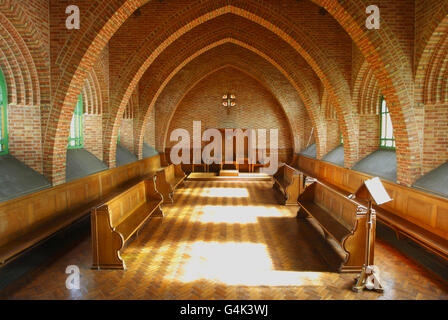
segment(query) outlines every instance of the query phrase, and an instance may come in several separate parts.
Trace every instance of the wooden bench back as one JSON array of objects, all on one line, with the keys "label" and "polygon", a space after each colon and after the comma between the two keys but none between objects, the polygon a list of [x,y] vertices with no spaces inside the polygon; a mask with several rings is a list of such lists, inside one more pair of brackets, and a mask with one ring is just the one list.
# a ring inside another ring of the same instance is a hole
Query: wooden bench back
[{"label": "wooden bench back", "polygon": [[[443,197],[388,181],[382,179],[385,188],[392,199],[392,201],[381,206],[381,208],[406,220],[436,235],[448,240],[448,199]],[[325,162],[299,155],[298,167],[314,177],[327,182],[350,193],[354,193],[364,180],[373,178],[371,175],[366,174]]]},{"label": "wooden bench back", "polygon": [[146,181],[142,181],[128,189],[116,197],[115,197],[103,205],[108,207],[109,214],[112,227],[116,227],[122,221],[135,209],[139,207],[146,202],[147,195],[146,190]]},{"label": "wooden bench back", "polygon": [[288,183],[292,182],[293,178],[293,177],[298,175],[298,171],[291,167],[285,164],[284,166],[283,164],[283,170],[284,178]]},{"label": "wooden bench back", "polygon": [[175,181],[175,168],[173,164],[172,164],[165,168],[165,171],[166,179],[168,183],[174,183]]},{"label": "wooden bench back", "polygon": [[67,183],[53,187],[15,199],[9,200],[0,204],[0,247],[14,240],[22,237],[32,231],[43,227],[48,222],[54,219],[77,211],[78,208],[82,208],[98,200],[116,188],[131,180],[142,177],[155,171],[160,167],[160,155],[155,156],[123,166],[108,170]]},{"label": "wooden bench back", "polygon": [[351,230],[355,228],[357,212],[360,205],[342,194],[327,186],[317,181],[311,185],[307,188],[314,188],[314,198],[312,199],[315,204],[328,211],[329,211],[336,220]]}]

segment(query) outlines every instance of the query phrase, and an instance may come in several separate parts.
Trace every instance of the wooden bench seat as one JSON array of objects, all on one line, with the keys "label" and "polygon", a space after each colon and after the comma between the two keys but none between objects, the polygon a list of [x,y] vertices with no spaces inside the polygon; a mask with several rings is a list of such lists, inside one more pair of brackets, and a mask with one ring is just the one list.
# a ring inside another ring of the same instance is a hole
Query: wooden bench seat
[{"label": "wooden bench seat", "polygon": [[78,221],[88,216],[93,209],[101,205],[124,190],[137,183],[160,168],[160,156],[157,155],[146,159],[123,166],[101,172],[73,181],[0,203],[0,267],[12,261],[24,253],[45,241],[57,233],[63,231]]},{"label": "wooden bench seat", "polygon": [[72,224],[89,215],[91,211],[122,192],[131,186],[139,182],[143,178],[137,178],[131,180],[124,184],[114,189],[103,197],[100,197],[90,202],[63,212],[56,216],[50,215],[48,218],[33,224],[24,235],[13,240],[0,247],[0,264],[5,264],[26,250],[38,245],[42,241],[72,225]]},{"label": "wooden bench seat", "polygon": [[[376,205],[372,205],[376,212],[376,220],[384,224],[393,230],[398,238],[402,236],[406,237],[422,246],[442,258],[448,261],[448,240],[445,239],[401,217]],[[346,196],[350,195],[351,193],[337,186],[331,184],[326,181],[325,184],[340,193]],[[358,199],[354,199],[354,201],[359,203],[364,206],[368,204]]]},{"label": "wooden bench seat", "polygon": [[[344,252],[344,256],[338,268],[339,272],[360,272],[365,261],[366,228],[365,230],[367,208],[352,200],[328,186],[316,180],[309,186],[304,191],[298,198],[298,202],[300,206],[297,216],[299,218],[304,218],[313,217],[322,229],[326,238],[331,237]],[[371,259],[372,265],[374,255],[372,247],[371,254]]]},{"label": "wooden bench seat", "polygon": [[448,261],[448,240],[445,239],[398,216],[380,208],[376,208],[377,216],[377,220],[383,223],[392,229],[400,239],[400,235],[407,237],[444,259]]},{"label": "wooden bench seat", "polygon": [[28,230],[26,234],[11,241],[0,247],[0,264],[5,264],[15,257],[19,254],[43,241],[57,232],[71,225],[80,219],[87,216],[93,206],[87,206],[87,207],[65,212],[63,215],[55,218],[54,217],[35,226],[32,229]]},{"label": "wooden bench seat", "polygon": [[343,239],[349,235],[351,231],[350,231],[349,227],[347,227],[342,223],[334,218],[331,213],[327,210],[322,208],[315,204],[311,202],[301,202],[300,204],[306,211],[310,213],[312,212],[312,216],[317,220],[326,233],[330,234],[337,241],[342,243]]},{"label": "wooden bench seat", "polygon": [[[136,209],[117,225],[116,231],[122,235],[125,243],[129,240],[134,233],[138,231],[140,228],[151,216],[148,212],[152,212],[162,203],[159,201],[152,201],[143,204]],[[159,211],[158,216],[162,216]],[[155,217],[154,213],[152,216]]]},{"label": "wooden bench seat", "polygon": [[283,196],[282,201],[284,205],[297,205],[297,199],[299,195],[303,190],[303,174],[299,171],[286,164],[281,165],[276,173],[273,177],[274,183],[273,188],[281,192]]},{"label": "wooden bench seat", "polygon": [[[413,188],[404,186],[383,179],[383,184],[393,200],[391,202],[379,207],[374,205],[377,220],[383,223],[395,231],[398,238],[405,237],[445,260],[448,261],[448,219],[446,218],[448,214],[448,199]],[[347,195],[353,193],[360,184],[365,180],[372,178],[372,176],[367,174],[345,168],[300,155],[298,158],[296,166],[307,175],[317,179]],[[354,200],[364,205],[362,201]]]},{"label": "wooden bench seat", "polygon": [[163,198],[163,203],[174,203],[174,193],[175,189],[182,185],[186,177],[185,173],[184,173],[180,164],[176,165],[172,164],[159,170],[156,174],[156,183],[157,189],[161,194]]},{"label": "wooden bench seat", "polygon": [[132,236],[139,231],[142,226],[152,217],[162,217],[163,215],[160,205],[162,204],[162,196],[157,192],[155,184],[155,175],[123,191],[99,207],[94,209],[91,216],[92,224],[92,239],[93,263],[92,268],[97,269],[125,269],[125,265],[119,253]]}]

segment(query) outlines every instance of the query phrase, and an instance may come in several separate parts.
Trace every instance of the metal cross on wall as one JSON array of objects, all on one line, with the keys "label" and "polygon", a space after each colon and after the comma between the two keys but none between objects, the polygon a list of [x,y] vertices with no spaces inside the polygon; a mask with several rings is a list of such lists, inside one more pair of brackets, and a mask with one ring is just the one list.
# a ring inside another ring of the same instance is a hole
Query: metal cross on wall
[{"label": "metal cross on wall", "polygon": [[236,98],[235,95],[231,94],[226,94],[222,96],[223,101],[222,104],[223,106],[228,108],[229,111],[230,107],[235,107],[236,105],[236,101],[235,103]]}]

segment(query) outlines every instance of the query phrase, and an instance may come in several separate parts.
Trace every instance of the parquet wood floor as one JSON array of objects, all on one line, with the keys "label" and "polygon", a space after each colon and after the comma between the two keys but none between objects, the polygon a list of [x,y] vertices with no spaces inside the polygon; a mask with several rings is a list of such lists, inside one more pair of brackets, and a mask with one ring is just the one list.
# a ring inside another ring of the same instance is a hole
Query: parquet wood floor
[{"label": "parquet wood floor", "polygon": [[[175,204],[164,206],[165,218],[154,218],[141,230],[139,235],[124,251],[122,255],[128,268],[124,271],[99,271],[90,269],[92,260],[90,237],[85,238],[78,246],[68,251],[7,287],[0,294],[1,299],[448,299],[448,284],[414,263],[379,238],[376,243],[376,263],[381,269],[385,290],[383,294],[372,292],[355,293],[350,290],[355,274],[341,274],[333,272],[325,257],[331,252],[311,223],[295,219],[296,208],[278,205],[269,182],[190,182],[175,192]],[[68,290],[65,286],[66,277],[65,270],[68,265],[78,265],[81,273],[81,290]]]}]

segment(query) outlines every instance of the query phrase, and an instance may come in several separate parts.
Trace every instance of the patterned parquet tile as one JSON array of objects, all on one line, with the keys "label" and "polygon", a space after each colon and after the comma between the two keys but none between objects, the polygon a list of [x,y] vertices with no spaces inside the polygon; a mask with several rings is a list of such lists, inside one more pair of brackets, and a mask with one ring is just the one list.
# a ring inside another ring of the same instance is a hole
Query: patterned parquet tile
[{"label": "patterned parquet tile", "polygon": [[[325,257],[330,250],[311,223],[295,219],[296,208],[278,205],[271,188],[271,182],[186,182],[187,186],[176,191],[174,204],[164,206],[165,218],[153,218],[140,232],[137,238],[129,244],[122,254],[127,266],[126,271],[101,271],[91,270],[91,251],[90,236],[83,240],[80,244],[7,287],[0,294],[1,299],[331,299],[448,299],[448,285],[444,282],[408,259],[379,238],[376,243],[376,263],[381,269],[385,292],[381,294],[373,292],[354,293],[350,290],[355,274],[341,274],[333,272]],[[69,265],[77,265],[81,272],[81,290],[67,290],[65,268]]]}]

